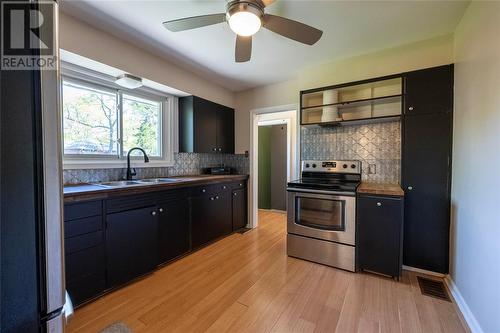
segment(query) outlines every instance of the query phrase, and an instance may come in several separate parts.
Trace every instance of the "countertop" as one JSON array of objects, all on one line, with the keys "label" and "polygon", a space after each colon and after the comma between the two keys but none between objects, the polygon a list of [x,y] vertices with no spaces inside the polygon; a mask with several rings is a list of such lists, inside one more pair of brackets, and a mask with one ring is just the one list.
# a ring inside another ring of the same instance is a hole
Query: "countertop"
[{"label": "countertop", "polygon": [[404,192],[399,184],[385,183],[361,182],[357,189],[357,193],[380,195],[398,196],[403,198]]},{"label": "countertop", "polygon": [[64,201],[67,202],[96,199],[104,199],[115,195],[132,194],[137,194],[157,191],[174,188],[178,188],[233,181],[244,180],[248,180],[248,175],[196,175],[190,176],[168,177],[169,178],[189,178],[184,181],[181,181],[169,183],[151,184],[137,185],[125,187],[111,188],[100,186],[93,184],[85,184],[68,185],[64,186]]}]

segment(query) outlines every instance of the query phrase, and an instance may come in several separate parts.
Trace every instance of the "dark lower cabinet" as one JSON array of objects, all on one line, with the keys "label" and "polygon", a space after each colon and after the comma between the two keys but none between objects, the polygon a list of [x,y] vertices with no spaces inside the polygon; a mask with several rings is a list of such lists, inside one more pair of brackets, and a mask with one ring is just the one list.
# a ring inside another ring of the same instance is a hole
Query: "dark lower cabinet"
[{"label": "dark lower cabinet", "polygon": [[107,290],[117,287],[156,269],[157,267],[191,251],[246,225],[247,211],[246,181],[235,183],[226,183],[197,187],[114,197],[109,199],[65,204],[65,254],[67,290],[74,304],[78,306],[100,295]]},{"label": "dark lower cabinet", "polygon": [[104,231],[102,213],[102,201],[90,201],[65,205],[64,215],[65,217],[64,225],[65,239],[65,268],[66,288],[75,306],[80,305],[102,293],[106,287],[106,266],[104,246]]},{"label": "dark lower cabinet", "polygon": [[213,240],[232,232],[232,226],[231,193],[229,189],[221,191],[197,196],[191,198],[191,218],[192,232],[191,236],[193,249],[199,247]]},{"label": "dark lower cabinet", "polygon": [[246,227],[247,223],[247,191],[245,187],[241,189],[237,189],[232,191],[232,230],[234,231]]},{"label": "dark lower cabinet", "polygon": [[390,276],[397,277],[401,276],[402,259],[403,211],[403,198],[360,195],[357,201],[357,232],[358,238],[357,247],[358,265],[359,269],[370,271]]},{"label": "dark lower cabinet", "polygon": [[187,197],[178,200],[174,200],[159,204],[158,212],[159,234],[159,264],[165,263],[190,251],[190,235],[189,212],[189,205]]},{"label": "dark lower cabinet", "polygon": [[148,207],[110,214],[106,215],[106,222],[107,226],[106,233],[107,280],[108,287],[120,285],[149,272],[156,268],[158,261],[158,229],[157,206]]}]

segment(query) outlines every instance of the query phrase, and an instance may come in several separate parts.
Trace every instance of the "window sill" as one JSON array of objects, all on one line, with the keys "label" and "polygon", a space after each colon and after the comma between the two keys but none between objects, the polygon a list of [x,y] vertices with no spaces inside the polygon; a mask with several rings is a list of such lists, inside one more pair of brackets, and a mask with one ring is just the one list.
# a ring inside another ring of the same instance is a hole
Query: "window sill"
[{"label": "window sill", "polygon": [[[126,168],[127,166],[126,161],[121,161],[112,160],[108,161],[84,160],[75,159],[73,160],[63,160],[63,170],[80,169],[105,169]],[[131,160],[131,167],[136,168],[142,168],[165,167],[172,167],[174,164],[173,160],[152,160],[148,163],[144,163],[143,160]]]}]

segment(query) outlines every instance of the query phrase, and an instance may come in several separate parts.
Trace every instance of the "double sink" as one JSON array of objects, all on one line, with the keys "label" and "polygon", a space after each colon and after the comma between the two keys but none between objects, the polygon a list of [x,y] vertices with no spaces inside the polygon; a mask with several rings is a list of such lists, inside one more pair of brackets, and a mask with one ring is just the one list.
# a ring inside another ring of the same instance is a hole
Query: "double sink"
[{"label": "double sink", "polygon": [[197,178],[179,177],[175,178],[156,178],[136,180],[128,180],[118,181],[102,182],[94,184],[95,185],[108,188],[112,188],[127,187],[138,186],[151,185],[162,184],[182,182],[191,181]]}]

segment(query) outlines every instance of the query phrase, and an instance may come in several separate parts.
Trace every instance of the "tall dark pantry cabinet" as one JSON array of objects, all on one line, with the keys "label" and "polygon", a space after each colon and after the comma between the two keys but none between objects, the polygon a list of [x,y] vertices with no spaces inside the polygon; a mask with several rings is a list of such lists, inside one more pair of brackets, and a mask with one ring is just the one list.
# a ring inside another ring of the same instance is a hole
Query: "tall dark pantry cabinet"
[{"label": "tall dark pantry cabinet", "polygon": [[404,265],[441,273],[448,273],[449,267],[450,192],[451,186],[451,160],[452,138],[453,108],[453,65],[439,67],[405,73],[405,92],[403,121],[402,172],[402,185],[405,191],[404,256]]}]

